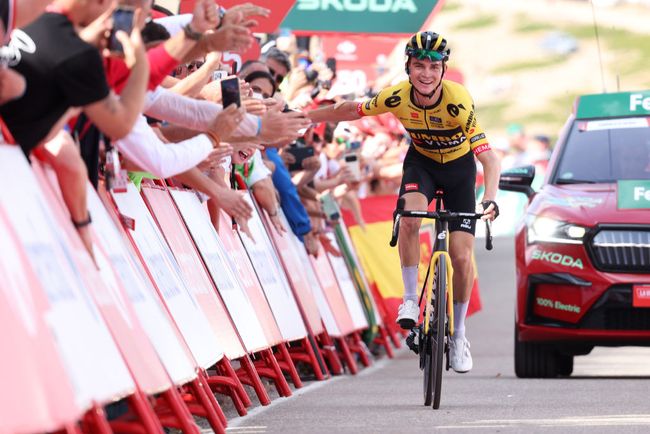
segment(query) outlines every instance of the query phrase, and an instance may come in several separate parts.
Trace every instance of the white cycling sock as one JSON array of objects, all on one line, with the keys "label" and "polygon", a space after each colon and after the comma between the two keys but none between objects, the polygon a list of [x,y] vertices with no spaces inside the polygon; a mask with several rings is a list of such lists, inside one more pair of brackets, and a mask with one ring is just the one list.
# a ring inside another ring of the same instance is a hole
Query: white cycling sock
[{"label": "white cycling sock", "polygon": [[469,302],[453,302],[454,318],[454,339],[461,339],[465,337],[465,318],[468,310]]},{"label": "white cycling sock", "polygon": [[402,267],[402,276],[405,290],[404,295],[404,301],[411,300],[416,303],[418,302],[417,290],[418,270],[418,265],[414,266]]}]

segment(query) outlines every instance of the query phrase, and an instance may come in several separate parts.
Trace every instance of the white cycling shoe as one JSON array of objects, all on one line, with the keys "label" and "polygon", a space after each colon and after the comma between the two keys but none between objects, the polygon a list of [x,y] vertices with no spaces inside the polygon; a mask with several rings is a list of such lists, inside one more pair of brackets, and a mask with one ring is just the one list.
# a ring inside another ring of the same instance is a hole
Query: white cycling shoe
[{"label": "white cycling shoe", "polygon": [[419,316],[420,311],[419,307],[417,303],[411,300],[407,300],[398,307],[398,313],[397,322],[403,330],[404,329],[409,330],[416,326]]},{"label": "white cycling shoe", "polygon": [[471,370],[473,366],[472,357],[470,351],[470,343],[465,337],[458,339],[453,338],[449,340],[450,345],[449,349],[450,365],[453,370],[459,373],[465,373]]}]

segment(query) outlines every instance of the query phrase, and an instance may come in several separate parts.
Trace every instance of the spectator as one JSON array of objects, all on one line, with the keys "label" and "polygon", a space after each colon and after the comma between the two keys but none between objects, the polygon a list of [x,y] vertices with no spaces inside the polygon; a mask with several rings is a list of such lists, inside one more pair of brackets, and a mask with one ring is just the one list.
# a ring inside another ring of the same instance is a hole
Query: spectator
[{"label": "spectator", "polygon": [[[50,163],[56,172],[58,181],[72,220],[88,250],[92,253],[92,245],[88,229],[91,219],[86,206],[86,192],[87,172],[79,153],[69,134],[61,130],[73,107],[80,107],[97,126],[111,138],[120,138],[128,134],[135,122],[142,106],[149,69],[138,25],[129,36],[119,31],[117,36],[123,46],[126,65],[132,72],[121,97],[117,97],[108,87],[100,55],[97,49],[80,38],[74,28],[89,24],[106,12],[111,3],[100,0],[56,0],[53,4],[51,11],[43,14],[35,21],[20,31],[20,39],[33,42],[33,50],[20,51],[20,60],[14,68],[26,78],[27,88],[23,96],[0,107],[0,113],[8,128],[27,156],[35,149],[39,157]],[[138,9],[136,16],[143,21],[142,11]]]}]

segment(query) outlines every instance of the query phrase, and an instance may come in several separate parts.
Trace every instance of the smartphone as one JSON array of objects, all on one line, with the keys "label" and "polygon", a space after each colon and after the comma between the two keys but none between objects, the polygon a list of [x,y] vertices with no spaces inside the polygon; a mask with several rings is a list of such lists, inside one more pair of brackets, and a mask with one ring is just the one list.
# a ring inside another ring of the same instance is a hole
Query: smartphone
[{"label": "smartphone", "polygon": [[338,205],[330,193],[326,193],[321,196],[320,199],[322,209],[325,214],[330,221],[334,221],[340,219],[340,213]]},{"label": "smartphone", "polygon": [[224,79],[229,75],[227,71],[221,70],[214,70],[212,74],[212,80],[215,81],[223,80]]},{"label": "smartphone", "polygon": [[291,153],[295,157],[295,162],[290,164],[287,170],[292,171],[303,170],[302,165],[303,160],[309,157],[314,156],[314,148],[311,146],[291,146],[287,148],[286,147],[286,151]]},{"label": "smartphone", "polygon": [[111,30],[108,43],[108,48],[110,52],[119,53],[123,53],[123,49],[122,45],[116,37],[116,32],[120,30],[124,31],[129,36],[133,27],[134,8],[126,6],[119,6],[114,10],[112,15],[113,27]]},{"label": "smartphone", "polygon": [[223,107],[226,108],[232,104],[236,104],[237,108],[241,107],[240,90],[239,79],[236,77],[229,77],[231,78],[222,79],[220,83],[221,87]]},{"label": "smartphone", "polygon": [[326,65],[333,73],[335,77],[336,75],[336,58],[332,57],[330,57],[326,59]]},{"label": "smartphone", "polygon": [[345,162],[347,167],[349,167],[353,175],[353,180],[359,181],[361,177],[360,168],[360,163],[357,154],[351,153],[347,153],[344,157]]}]

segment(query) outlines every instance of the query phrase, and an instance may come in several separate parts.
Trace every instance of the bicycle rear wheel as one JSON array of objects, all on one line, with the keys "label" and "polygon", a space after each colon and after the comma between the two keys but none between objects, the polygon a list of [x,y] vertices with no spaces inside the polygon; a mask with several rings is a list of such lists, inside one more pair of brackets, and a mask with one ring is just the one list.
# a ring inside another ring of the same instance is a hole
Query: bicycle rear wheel
[{"label": "bicycle rear wheel", "polygon": [[440,404],[444,348],[445,344],[446,293],[446,264],[443,259],[436,262],[433,283],[431,304],[432,312],[429,319],[429,324],[428,331],[424,337],[424,350],[422,355],[424,369],[424,397],[425,405],[433,405],[433,409],[438,409]]}]

